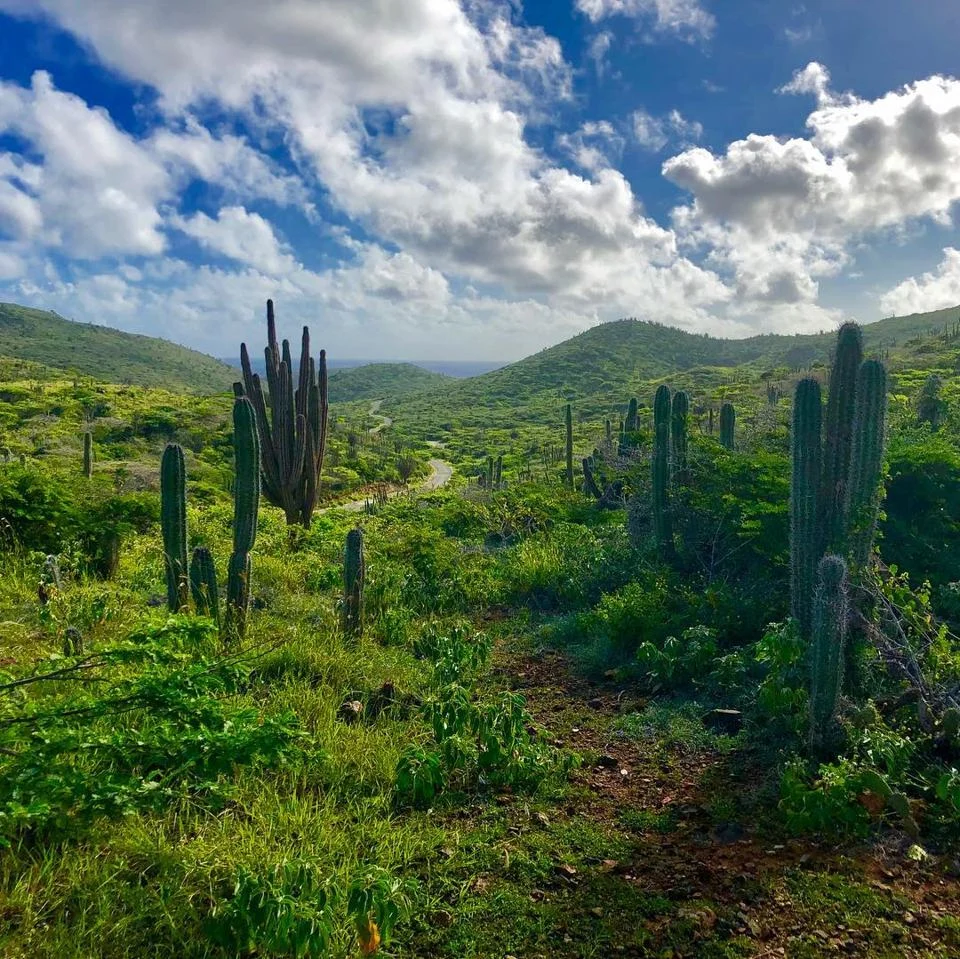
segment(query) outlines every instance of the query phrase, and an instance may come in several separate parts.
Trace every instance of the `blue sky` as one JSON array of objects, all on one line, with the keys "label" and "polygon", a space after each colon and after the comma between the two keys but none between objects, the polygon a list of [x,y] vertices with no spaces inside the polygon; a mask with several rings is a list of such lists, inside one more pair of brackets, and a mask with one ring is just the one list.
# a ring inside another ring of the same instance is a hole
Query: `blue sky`
[{"label": "blue sky", "polygon": [[281,326],[291,333],[304,321],[333,355],[374,358],[513,360],[605,320],[636,315],[718,335],[825,329],[849,315],[863,320],[960,304],[960,242],[952,220],[960,194],[960,82],[950,74],[960,33],[960,6],[951,0],[818,0],[792,4],[742,0],[276,0],[0,0],[0,299],[51,308],[69,317],[167,337],[219,355],[233,355],[241,338],[259,342],[264,299],[274,297]]}]

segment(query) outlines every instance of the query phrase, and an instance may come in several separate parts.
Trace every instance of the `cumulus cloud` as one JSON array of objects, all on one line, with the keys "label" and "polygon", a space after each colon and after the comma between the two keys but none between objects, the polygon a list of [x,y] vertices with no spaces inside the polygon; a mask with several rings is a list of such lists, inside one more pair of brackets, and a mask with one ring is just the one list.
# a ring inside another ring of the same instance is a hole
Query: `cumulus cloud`
[{"label": "cumulus cloud", "polygon": [[960,250],[947,246],[943,251],[943,258],[935,272],[927,272],[918,277],[908,278],[892,289],[881,295],[879,303],[884,314],[905,315],[942,309],[960,305]]},{"label": "cumulus cloud", "polygon": [[254,267],[264,273],[276,275],[290,272],[295,266],[295,260],[290,254],[283,251],[270,223],[258,214],[249,212],[243,207],[233,206],[220,209],[217,218],[213,219],[201,212],[189,217],[175,216],[170,224],[193,238],[208,249],[244,264]]},{"label": "cumulus cloud", "polygon": [[624,16],[653,23],[654,28],[659,31],[670,32],[689,37],[706,38],[712,35],[716,25],[715,18],[696,0],[576,0],[576,8],[594,23],[615,16]]},{"label": "cumulus cloud", "polygon": [[740,292],[750,298],[783,302],[814,301],[818,291],[817,278],[833,275],[850,262],[850,245],[882,231],[896,231],[922,219],[949,224],[951,206],[960,196],[960,80],[937,76],[914,83],[871,101],[830,92],[828,72],[820,64],[811,64],[794,75],[784,92],[813,94],[819,103],[806,122],[813,135],[808,138],[786,138],[754,134],[730,144],[720,155],[695,147],[665,161],[663,175],[693,196],[691,202],[674,210],[673,219],[684,247],[709,247],[709,263],[732,274]]}]

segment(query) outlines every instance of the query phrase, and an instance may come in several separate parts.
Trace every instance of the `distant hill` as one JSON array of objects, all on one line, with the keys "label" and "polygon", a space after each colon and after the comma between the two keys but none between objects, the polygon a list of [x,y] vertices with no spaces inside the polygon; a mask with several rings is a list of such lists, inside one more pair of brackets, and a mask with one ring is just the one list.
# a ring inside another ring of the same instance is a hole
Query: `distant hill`
[{"label": "distant hill", "polygon": [[[448,377],[461,379],[477,376],[504,367],[506,363],[493,361],[411,360],[397,360],[387,364],[367,359],[342,358],[328,355],[328,368],[331,372],[335,370],[356,368],[374,365],[396,365],[413,366],[423,370],[443,374]],[[264,359],[254,355],[251,359],[253,369],[263,376],[264,370]],[[237,361],[229,358],[221,358],[223,362],[232,365]]]},{"label": "distant hill", "polygon": [[331,402],[347,402],[365,399],[386,399],[412,395],[437,389],[456,381],[442,374],[428,371],[409,363],[376,363],[352,368],[336,369],[329,374],[329,398]]},{"label": "distant hill", "polygon": [[73,371],[107,381],[209,394],[229,389],[238,373],[225,364],[207,355],[162,339],[127,333],[103,326],[72,322],[55,313],[0,302],[0,355],[41,363],[47,366]]},{"label": "distant hill", "polygon": [[[835,329],[816,334],[777,335],[766,334],[738,340],[716,338],[646,321],[625,319],[597,325],[570,339],[503,368],[470,379],[455,381],[440,390],[415,397],[404,405],[404,420],[436,425],[453,419],[480,424],[489,411],[509,406],[517,418],[541,418],[537,408],[563,400],[592,399],[597,406],[623,403],[636,394],[643,383],[685,372],[687,380],[718,382],[734,367],[777,373],[828,362],[835,339]],[[887,318],[864,326],[864,341],[868,356],[882,348],[901,350],[911,341],[960,320],[960,306],[929,313]]]}]

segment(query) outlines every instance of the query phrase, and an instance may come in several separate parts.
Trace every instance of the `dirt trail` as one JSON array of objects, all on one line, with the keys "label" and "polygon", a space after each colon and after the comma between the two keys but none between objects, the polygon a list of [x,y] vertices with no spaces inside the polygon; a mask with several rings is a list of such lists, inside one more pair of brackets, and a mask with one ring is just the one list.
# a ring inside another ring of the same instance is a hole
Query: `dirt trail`
[{"label": "dirt trail", "polygon": [[[604,861],[600,868],[635,888],[656,893],[682,905],[677,915],[697,928],[693,938],[716,949],[722,941],[738,938],[746,949],[730,955],[785,956],[839,955],[873,957],[893,935],[898,956],[953,956],[943,924],[960,913],[960,882],[938,869],[908,860],[903,853],[908,840],[885,839],[884,844],[839,847],[779,835],[777,827],[753,822],[749,808],[726,807],[721,797],[746,795],[770,772],[764,768],[749,769],[713,748],[661,743],[651,729],[649,739],[628,738],[619,730],[624,716],[645,709],[646,700],[622,685],[592,683],[577,673],[562,654],[548,650],[532,654],[501,651],[493,676],[525,696],[530,713],[554,741],[584,756],[584,763],[573,775],[576,797],[549,814],[571,820],[588,819],[629,843],[630,856]],[[856,908],[831,916],[833,902],[809,900],[803,885],[820,890],[839,877],[886,901],[881,913],[864,922]],[[671,920],[662,917],[647,926],[662,949],[672,941]]]},{"label": "dirt trail", "polygon": [[375,435],[384,429],[390,427],[393,423],[393,419],[385,414],[380,414],[379,410],[383,404],[383,400],[374,400],[367,414],[380,420],[380,423],[368,430],[371,435]]},{"label": "dirt trail", "polygon": [[[427,479],[414,488],[414,492],[430,492],[443,487],[451,480],[453,472],[452,465],[444,461],[436,459],[429,459],[431,472]],[[363,510],[369,497],[365,497],[317,510],[318,515],[333,510],[341,510],[349,512],[359,512]],[[408,487],[388,491],[388,498],[394,498],[410,491]]]}]

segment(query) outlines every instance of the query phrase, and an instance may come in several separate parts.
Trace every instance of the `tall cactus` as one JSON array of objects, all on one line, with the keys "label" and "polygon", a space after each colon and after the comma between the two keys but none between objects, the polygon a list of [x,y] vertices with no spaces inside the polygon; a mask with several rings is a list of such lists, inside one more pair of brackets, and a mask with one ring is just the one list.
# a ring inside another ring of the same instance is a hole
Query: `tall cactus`
[{"label": "tall cactus", "polygon": [[610,418],[605,419],[605,438],[608,445],[612,444],[613,438],[612,422]]},{"label": "tall cactus", "polygon": [[735,445],[735,409],[732,403],[726,402],[722,404],[720,412],[720,442],[723,447],[729,450],[733,450]]},{"label": "tall cactus", "polygon": [[584,480],[583,489],[585,493],[599,500],[603,496],[597,485],[593,471],[593,460],[590,456],[582,459],[582,467]]},{"label": "tall cactus", "polygon": [[654,450],[652,462],[652,507],[654,533],[661,558],[667,558],[672,552],[673,541],[669,494],[669,455],[671,411],[671,400],[669,388],[665,385],[661,385],[656,392],[654,406]]},{"label": "tall cactus", "polygon": [[799,380],[795,393],[791,442],[792,466],[790,501],[791,523],[790,541],[791,553],[791,613],[799,622],[803,636],[809,636],[812,623],[812,604],[816,583],[817,564],[822,555],[821,529],[819,512],[822,459],[822,402],[820,385],[814,378]]},{"label": "tall cactus", "polygon": [[879,487],[885,442],[887,398],[887,375],[883,364],[875,360],[867,360],[859,367],[854,409],[848,480],[844,491],[843,516],[846,548],[855,569],[863,566],[869,558],[875,533],[879,504]]},{"label": "tall cactus", "polygon": [[256,414],[253,405],[247,397],[239,396],[235,399],[233,410],[235,466],[233,551],[228,565],[227,604],[225,623],[225,639],[230,642],[242,639],[245,631],[252,577],[252,565],[250,554],[255,544],[260,494],[261,458]]},{"label": "tall cactus", "polygon": [[365,580],[365,564],[363,534],[361,529],[355,528],[347,533],[344,555],[344,593],[342,617],[342,624],[345,635],[358,638],[362,633],[363,625],[363,595]]},{"label": "tall cactus", "polygon": [[566,405],[565,417],[566,437],[566,471],[565,475],[566,485],[572,490],[574,486],[573,457],[573,431],[572,410],[571,403]]},{"label": "tall cactus", "polygon": [[638,429],[638,402],[637,398],[631,398],[629,402],[627,414],[624,425],[624,431],[631,432]]},{"label": "tall cactus", "polygon": [[187,554],[186,491],[186,475],[183,449],[177,444],[167,444],[163,454],[161,464],[161,520],[167,588],[167,603],[171,612],[178,612],[187,606],[189,597]]},{"label": "tall cactus", "polygon": [[210,616],[219,626],[220,620],[220,615],[218,585],[213,557],[209,549],[205,547],[198,547],[193,550],[190,567],[190,585],[196,611],[199,615]]},{"label": "tall cactus", "polygon": [[92,433],[88,430],[83,433],[83,468],[85,477],[89,479],[93,477],[93,464],[94,460],[93,441]]},{"label": "tall cactus", "polygon": [[673,472],[679,482],[686,482],[688,450],[688,430],[689,398],[687,392],[679,391],[672,398],[671,429],[673,468]]},{"label": "tall cactus", "polygon": [[823,754],[829,746],[841,688],[843,654],[847,627],[848,605],[846,580],[847,572],[846,565],[840,557],[831,555],[820,560],[818,571],[819,584],[814,595],[812,631],[810,704],[810,747],[815,754]]},{"label": "tall cactus", "polygon": [[259,375],[253,373],[246,344],[241,344],[241,364],[243,372],[243,389],[254,406],[262,453],[263,493],[269,502],[283,509],[288,523],[309,527],[317,499],[326,443],[328,410],[326,355],[322,349],[316,364],[310,354],[309,328],[303,326],[298,377],[295,386],[289,341],[284,340],[281,348],[277,341],[273,301],[267,300],[268,345],[265,349],[266,370],[270,415]]},{"label": "tall cactus", "polygon": [[862,331],[857,323],[843,323],[839,330],[830,374],[825,426],[825,444],[822,470],[821,493],[821,507],[825,528],[824,551],[844,551],[846,533],[844,507],[851,455],[854,409],[856,398],[858,372],[862,361]]}]

